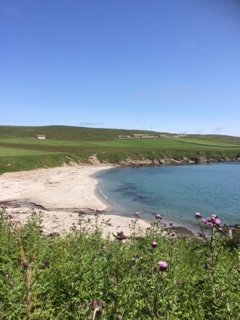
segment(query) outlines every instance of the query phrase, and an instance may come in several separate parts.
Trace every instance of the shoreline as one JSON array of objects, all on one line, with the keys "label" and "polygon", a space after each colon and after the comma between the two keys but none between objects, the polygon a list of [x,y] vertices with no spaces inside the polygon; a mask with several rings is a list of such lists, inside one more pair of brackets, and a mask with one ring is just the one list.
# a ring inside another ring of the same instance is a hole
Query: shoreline
[{"label": "shoreline", "polygon": [[[48,169],[38,169],[27,171],[5,173],[0,176],[0,202],[8,214],[21,223],[26,223],[33,210],[41,215],[43,228],[43,232],[47,234],[56,233],[62,235],[66,234],[79,225],[79,211],[83,210],[88,213],[81,217],[81,221],[86,228],[90,231],[95,228],[97,219],[104,237],[111,237],[119,231],[123,231],[128,237],[131,233],[130,224],[131,226],[133,218],[125,217],[113,214],[95,214],[109,209],[108,204],[97,193],[97,187],[98,181],[95,174],[103,170],[114,168],[114,166],[106,165],[76,165],[72,166],[66,166]],[[150,224],[142,220],[138,220],[138,231],[139,235],[145,233]]]},{"label": "shoreline", "polygon": [[[37,213],[42,213],[43,229],[45,234],[56,233],[61,235],[69,233],[74,225],[74,229],[79,221],[78,213],[79,209],[83,209],[88,213],[83,219],[84,225],[88,225],[90,229],[95,225],[95,217],[94,212],[99,211],[105,212],[99,216],[99,223],[103,231],[103,235],[106,237],[121,230],[129,236],[131,231],[129,227],[134,219],[133,216],[124,215],[119,211],[114,211],[110,204],[100,192],[98,188],[98,179],[97,174],[101,171],[108,170],[125,166],[107,165],[103,164],[87,165],[84,164],[58,167],[47,169],[43,168],[26,171],[11,172],[3,173],[0,177],[0,203],[8,203],[6,211],[20,222],[25,223],[31,214],[33,207]],[[179,235],[183,235],[192,236],[196,235],[196,228],[191,228],[175,221],[174,228]],[[155,220],[154,217],[150,219],[138,219],[139,230],[139,234],[144,234]],[[171,220],[164,218],[167,224]],[[90,225],[86,220],[91,220]]]},{"label": "shoreline", "polygon": [[[66,234],[71,230],[72,226],[78,224],[78,211],[83,208],[87,213],[86,218],[90,219],[92,226],[95,225],[95,212],[105,212],[99,216],[99,222],[103,231],[104,236],[111,235],[119,230],[123,230],[126,234],[130,234],[129,226],[134,218],[130,215],[125,215],[115,209],[111,205],[110,200],[106,199],[98,187],[99,179],[98,174],[99,172],[125,166],[102,164],[94,164],[87,165],[77,165],[65,166],[47,169],[36,169],[27,171],[9,172],[0,175],[0,207],[2,203],[16,200],[22,202],[21,206],[14,204],[8,205],[7,212],[14,215],[20,221],[24,223],[29,216],[31,204],[42,207],[42,209],[37,208],[36,212],[43,211],[43,217],[44,233],[52,233]],[[195,224],[194,226],[171,220],[177,233],[181,235],[196,236],[199,230]],[[139,218],[138,223],[142,235],[155,221],[154,216],[151,218]],[[168,225],[170,221],[169,218],[162,216]],[[85,225],[87,219],[83,218],[84,221]],[[166,166],[176,166],[174,165],[163,165]]]},{"label": "shoreline", "polygon": [[[177,234],[182,236],[193,237],[197,235],[199,231],[197,225],[194,225],[194,223],[177,221],[173,219],[168,218],[163,215],[163,219],[168,227],[166,228],[169,228],[170,224],[173,223],[173,227],[172,228]],[[126,218],[132,220],[134,215],[134,212],[132,212],[132,216],[130,213],[126,215],[126,210],[123,208],[120,209],[120,207],[117,208],[112,205],[106,196],[99,187],[97,183],[95,190],[95,192],[96,196],[100,198],[106,206],[106,208],[105,212],[106,216],[112,216],[112,215]],[[146,222],[150,226],[154,223],[156,222],[155,217],[155,215],[147,217],[142,218],[141,210],[139,210],[140,216],[140,220]],[[113,166],[110,168],[105,170],[109,170],[117,168],[127,168],[127,166],[121,166],[117,165],[119,166]],[[97,172],[93,174],[94,179],[95,177],[99,182],[99,178],[98,175],[100,171]],[[146,167],[146,166],[139,166],[135,169]],[[167,165],[170,166],[172,165]]]}]

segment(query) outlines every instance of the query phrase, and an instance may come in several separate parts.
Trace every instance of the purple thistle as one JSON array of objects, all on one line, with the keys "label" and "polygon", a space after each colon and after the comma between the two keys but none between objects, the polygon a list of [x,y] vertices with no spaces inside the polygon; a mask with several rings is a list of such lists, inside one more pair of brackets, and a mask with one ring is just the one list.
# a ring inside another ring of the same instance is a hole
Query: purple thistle
[{"label": "purple thistle", "polygon": [[214,222],[215,225],[219,226],[221,224],[221,220],[218,218],[216,218]]},{"label": "purple thistle", "polygon": [[124,233],[123,231],[119,231],[118,230],[117,235],[113,235],[115,234],[112,235],[118,240],[121,241],[127,239],[127,237]]},{"label": "purple thistle", "polygon": [[213,219],[215,219],[219,217],[215,214],[212,214],[211,217]]},{"label": "purple thistle", "polygon": [[160,214],[156,214],[155,217],[156,220],[161,220],[162,218]]},{"label": "purple thistle", "polygon": [[195,218],[198,219],[202,218],[201,217],[201,214],[198,212],[195,213]]},{"label": "purple thistle", "polygon": [[174,232],[171,232],[170,235],[171,238],[176,238],[177,236],[178,235]]},{"label": "purple thistle", "polygon": [[160,222],[159,222],[162,227],[166,227],[166,221],[161,218]]},{"label": "purple thistle", "polygon": [[159,244],[155,241],[152,241],[151,246],[152,248],[156,248],[158,245]]},{"label": "purple thistle", "polygon": [[167,262],[163,261],[159,261],[158,264],[159,270],[162,271],[167,271],[168,267],[168,266]]},{"label": "purple thistle", "polygon": [[213,227],[213,223],[211,222],[207,222],[207,226],[211,228]]}]

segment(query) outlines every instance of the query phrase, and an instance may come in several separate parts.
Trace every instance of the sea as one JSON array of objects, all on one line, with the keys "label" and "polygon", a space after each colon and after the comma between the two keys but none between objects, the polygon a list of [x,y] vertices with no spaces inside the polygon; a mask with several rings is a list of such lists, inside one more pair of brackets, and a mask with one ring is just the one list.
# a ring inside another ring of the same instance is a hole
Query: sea
[{"label": "sea", "polygon": [[108,205],[108,212],[118,214],[123,216],[132,217],[135,212],[139,212],[142,219],[149,221],[153,221],[156,214],[161,214],[167,222],[172,222],[177,226],[184,226],[191,229],[197,225],[194,216],[196,212],[200,212],[203,218],[216,213],[224,224],[233,225],[240,223],[240,163],[219,163],[217,164],[188,165],[134,168],[128,167],[119,167],[101,171],[95,175],[98,180],[98,187],[97,192]]}]

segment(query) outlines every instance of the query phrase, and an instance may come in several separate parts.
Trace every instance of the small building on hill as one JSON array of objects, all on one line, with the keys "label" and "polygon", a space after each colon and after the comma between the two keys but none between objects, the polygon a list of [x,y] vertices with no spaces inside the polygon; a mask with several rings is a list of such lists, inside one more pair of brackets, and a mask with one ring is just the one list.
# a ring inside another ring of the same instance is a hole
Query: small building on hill
[{"label": "small building on hill", "polygon": [[45,140],[46,138],[46,136],[44,135],[37,135],[37,139],[40,140]]}]

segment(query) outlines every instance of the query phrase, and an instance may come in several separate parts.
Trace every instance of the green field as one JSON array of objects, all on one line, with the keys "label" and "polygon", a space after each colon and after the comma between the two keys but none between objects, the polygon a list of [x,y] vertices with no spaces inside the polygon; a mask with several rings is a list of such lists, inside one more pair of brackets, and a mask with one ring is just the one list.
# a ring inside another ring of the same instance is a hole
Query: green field
[{"label": "green field", "polygon": [[[185,157],[192,159],[201,156],[210,157],[216,159],[228,158],[233,159],[240,157],[240,137],[208,135],[198,136],[189,135],[182,137],[177,137],[174,135],[165,133],[164,138],[158,137],[163,133],[108,129],[96,129],[75,127],[59,126],[37,127],[16,127],[0,126],[0,172],[45,167],[57,166],[71,161],[78,162],[87,162],[90,155],[95,154],[100,161],[116,163],[127,158],[136,159],[148,159],[152,160],[162,158],[168,158],[181,159]],[[126,136],[131,136],[136,133],[143,133],[155,135],[155,138],[150,139],[138,138],[126,138]],[[36,140],[37,133],[46,135],[47,140]],[[119,135],[125,136],[120,140]]]},{"label": "green field", "polygon": [[40,150],[33,150],[23,149],[8,147],[4,147],[0,146],[0,157],[9,156],[33,156],[51,154],[51,152],[48,152]]}]

